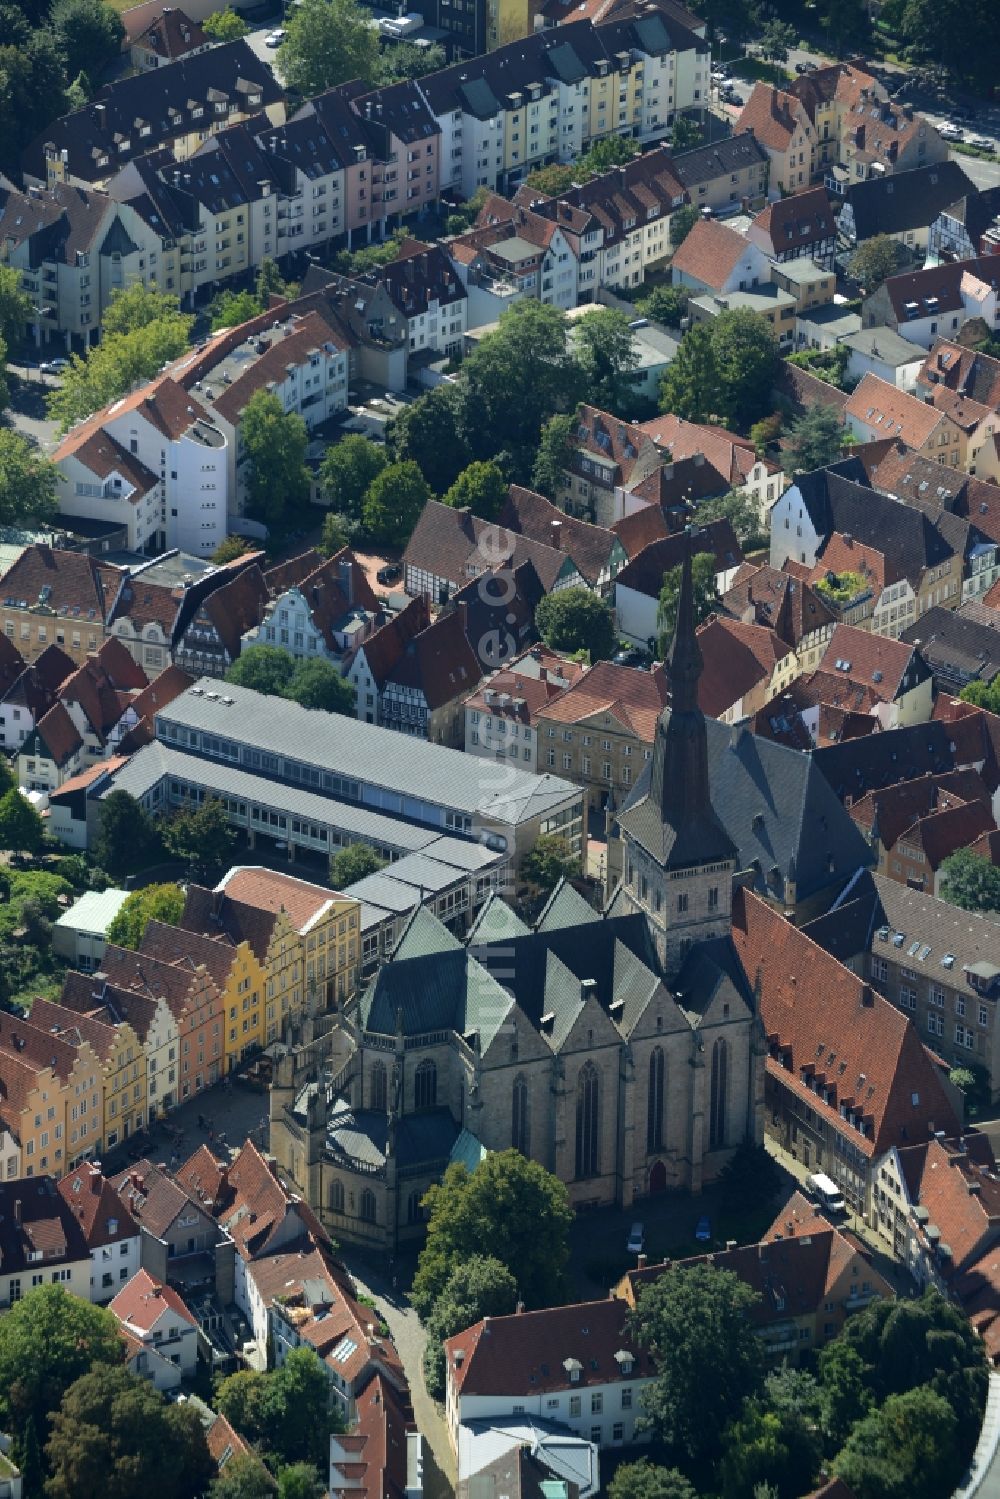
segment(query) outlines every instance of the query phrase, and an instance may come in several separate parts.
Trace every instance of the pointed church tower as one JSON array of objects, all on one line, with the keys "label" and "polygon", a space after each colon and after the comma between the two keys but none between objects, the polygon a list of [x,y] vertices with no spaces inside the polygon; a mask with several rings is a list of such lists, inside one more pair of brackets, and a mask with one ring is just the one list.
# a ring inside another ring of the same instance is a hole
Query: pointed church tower
[{"label": "pointed church tower", "polygon": [[624,843],[624,865],[619,908],[645,913],[667,976],[678,970],[692,942],[728,935],[730,929],[732,877],[737,855],[736,846],[717,817],[711,801],[706,723],[698,704],[698,689],[703,663],[695,632],[690,537],[683,561],[675,631],[667,661],[672,699],[658,722],[648,781],[642,779],[618,818]]}]

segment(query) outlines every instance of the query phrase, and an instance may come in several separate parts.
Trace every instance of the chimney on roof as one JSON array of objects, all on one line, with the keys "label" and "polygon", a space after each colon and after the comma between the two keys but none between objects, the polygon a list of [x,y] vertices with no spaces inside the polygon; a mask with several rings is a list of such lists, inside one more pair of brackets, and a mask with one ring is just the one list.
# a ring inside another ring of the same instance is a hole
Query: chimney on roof
[{"label": "chimney on roof", "polygon": [[562,522],[558,520],[553,520],[550,527],[551,533],[551,544],[556,549],[562,549]]},{"label": "chimney on roof", "polygon": [[640,1270],[646,1267],[647,1257],[644,1252],[640,1252],[637,1256],[637,1268]]},{"label": "chimney on roof", "polygon": [[16,1198],[14,1201],[14,1219],[16,1224],[20,1225],[22,1222],[22,1202],[20,1198]]},{"label": "chimney on roof", "polygon": [[861,1006],[865,1008],[870,1008],[874,1007],[874,994],[870,985],[866,983],[862,985],[861,994]]}]

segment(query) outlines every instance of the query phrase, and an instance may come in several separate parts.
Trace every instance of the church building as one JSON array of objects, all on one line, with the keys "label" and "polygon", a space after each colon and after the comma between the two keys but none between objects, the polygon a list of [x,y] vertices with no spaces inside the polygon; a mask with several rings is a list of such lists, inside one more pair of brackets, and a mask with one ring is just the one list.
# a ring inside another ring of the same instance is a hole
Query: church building
[{"label": "church building", "polygon": [[575,1207],[630,1204],[665,1189],[696,1192],[717,1177],[739,1144],[763,1141],[765,1042],[754,991],[731,939],[732,886],[738,852],[711,805],[705,720],[696,703],[701,658],[695,634],[689,555],[684,562],[676,632],[669,663],[674,701],[661,715],[650,764],[619,817],[624,847],[623,878],[602,914],[569,885],[560,883],[532,928],[496,896],[487,903],[463,942],[419,905],[390,957],[330,1037],[334,1060],[323,1079],[297,1074],[292,1053],[278,1062],[271,1098],[271,1149],[337,1237],[389,1249],[422,1231],[421,1197],[454,1159],[474,1167],[484,1152],[516,1148],[560,1177]]}]

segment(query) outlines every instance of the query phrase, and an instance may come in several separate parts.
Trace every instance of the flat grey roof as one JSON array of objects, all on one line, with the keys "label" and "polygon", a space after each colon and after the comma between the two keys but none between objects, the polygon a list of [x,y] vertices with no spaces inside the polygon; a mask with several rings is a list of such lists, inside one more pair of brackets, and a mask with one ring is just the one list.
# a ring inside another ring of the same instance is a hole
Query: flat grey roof
[{"label": "flat grey roof", "polygon": [[519,236],[515,235],[511,238],[493,245],[489,247],[490,253],[503,260],[515,263],[538,256],[540,252],[538,246],[532,244]]},{"label": "flat grey roof", "polygon": [[278,783],[274,780],[180,751],[157,742],[141,748],[120,771],[110,779],[101,799],[113,790],[124,790],[139,799],[167,775],[204,787],[206,791],[243,799],[352,835],[356,839],[371,842],[406,853],[419,851],[437,840],[432,831],[347,803]]},{"label": "flat grey roof", "polygon": [[840,341],[857,352],[872,357],[877,357],[890,364],[896,366],[923,361],[927,356],[926,350],[904,338],[887,326],[879,326],[859,331],[844,338]]},{"label": "flat grey roof", "polygon": [[[348,717],[304,708],[293,702],[205,677],[155,716],[158,740],[167,724],[225,737],[236,743],[355,780],[380,799],[385,810],[418,817],[420,802],[512,825],[546,815],[583,796],[580,788],[557,776],[516,771],[487,760]],[[282,805],[293,794],[307,795],[282,788]]]}]

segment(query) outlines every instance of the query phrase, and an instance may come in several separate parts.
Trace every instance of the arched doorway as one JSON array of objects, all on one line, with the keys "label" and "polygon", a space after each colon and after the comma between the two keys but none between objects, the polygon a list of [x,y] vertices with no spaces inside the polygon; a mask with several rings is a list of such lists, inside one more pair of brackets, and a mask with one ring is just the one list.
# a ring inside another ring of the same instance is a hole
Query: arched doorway
[{"label": "arched doorway", "polygon": [[660,1194],[666,1190],[667,1184],[667,1175],[665,1165],[662,1160],[657,1160],[649,1172],[649,1191],[650,1195]]}]

